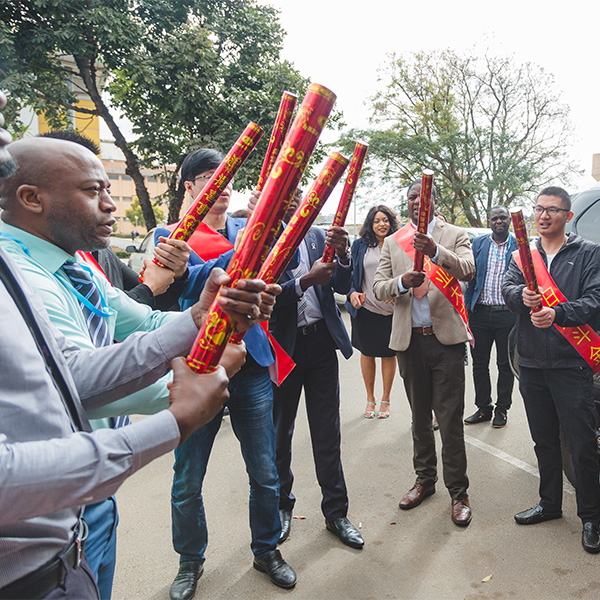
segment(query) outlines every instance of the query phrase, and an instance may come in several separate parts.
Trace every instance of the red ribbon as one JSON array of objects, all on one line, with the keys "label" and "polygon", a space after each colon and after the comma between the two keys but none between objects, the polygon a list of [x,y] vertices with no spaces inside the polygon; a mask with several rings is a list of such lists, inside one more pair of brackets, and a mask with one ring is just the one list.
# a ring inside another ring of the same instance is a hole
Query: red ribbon
[{"label": "red ribbon", "polygon": [[[443,268],[433,263],[428,256],[424,256],[423,269],[426,276],[431,282],[446,298],[458,313],[463,321],[470,335],[470,344],[474,344],[473,339],[474,339],[469,327],[467,311],[460,285],[457,279],[448,274]],[[407,224],[401,229],[393,234],[392,236],[406,253],[411,260],[415,260],[416,251],[412,245],[412,241],[414,237],[415,229],[411,224]]]}]

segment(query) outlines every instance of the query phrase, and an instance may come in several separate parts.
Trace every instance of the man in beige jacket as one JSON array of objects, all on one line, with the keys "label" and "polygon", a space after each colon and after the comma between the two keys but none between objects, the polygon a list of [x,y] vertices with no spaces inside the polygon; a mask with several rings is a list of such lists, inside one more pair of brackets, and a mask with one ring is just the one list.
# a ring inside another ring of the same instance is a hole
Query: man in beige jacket
[{"label": "man in beige jacket", "polygon": [[[421,185],[420,179],[410,185],[407,194],[408,210],[412,223],[384,241],[379,265],[374,278],[374,294],[380,300],[394,300],[394,309],[390,348],[396,351],[399,368],[411,408],[416,483],[402,498],[399,505],[402,509],[414,508],[435,491],[437,464],[434,433],[432,427],[432,409],[438,419],[442,441],[443,479],[452,499],[452,520],[456,525],[467,526],[472,516],[467,494],[468,484],[463,426],[464,396],[465,385],[464,358],[465,343],[470,336],[466,322],[466,311],[457,280],[469,281],[475,273],[475,264],[467,234],[464,230],[435,218],[435,188],[432,193],[431,217],[427,235],[416,230],[419,208]],[[421,251],[424,255],[430,279],[424,273],[413,271],[413,250]]]}]

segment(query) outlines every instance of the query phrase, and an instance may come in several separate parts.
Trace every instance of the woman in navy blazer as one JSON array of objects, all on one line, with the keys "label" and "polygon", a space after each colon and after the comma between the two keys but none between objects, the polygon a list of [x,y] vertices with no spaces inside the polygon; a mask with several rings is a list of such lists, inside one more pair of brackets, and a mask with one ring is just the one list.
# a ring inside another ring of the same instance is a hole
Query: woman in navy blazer
[{"label": "woman in navy blazer", "polygon": [[376,400],[374,394],[374,389],[376,370],[376,357],[380,357],[382,362],[383,391],[378,418],[383,419],[389,417],[390,397],[391,389],[396,369],[395,352],[388,348],[391,329],[393,305],[376,299],[372,289],[372,281],[379,262],[380,251],[385,238],[398,230],[395,214],[387,206],[379,205],[371,208],[360,231],[360,237],[352,244],[352,285],[347,297],[346,308],[351,316],[352,326],[352,344],[361,354],[361,370],[367,394],[367,404],[364,417],[370,419],[375,416]]}]

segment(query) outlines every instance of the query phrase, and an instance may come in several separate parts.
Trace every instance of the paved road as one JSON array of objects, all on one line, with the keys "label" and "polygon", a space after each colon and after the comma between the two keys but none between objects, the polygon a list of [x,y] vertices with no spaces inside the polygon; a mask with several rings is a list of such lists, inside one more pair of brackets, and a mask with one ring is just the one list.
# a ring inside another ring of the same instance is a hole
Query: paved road
[{"label": "paved road", "polygon": [[120,248],[124,250],[128,246],[133,244],[137,246],[140,244],[143,239],[144,234],[140,234],[140,237],[136,238],[135,242],[132,242],[131,237],[124,238],[113,236],[110,237],[110,244],[111,246]]},{"label": "paved road", "polygon": [[[205,499],[210,536],[205,573],[199,583],[196,598],[266,600],[287,596],[297,600],[366,599],[529,599],[597,599],[600,595],[600,556],[585,554],[580,543],[581,527],[571,489],[564,493],[564,518],[530,527],[516,526],[512,514],[535,504],[538,498],[535,459],[520,397],[516,391],[507,427],[496,431],[488,424],[469,426],[466,432],[473,520],[469,528],[458,528],[450,521],[450,501],[444,486],[438,483],[437,493],[411,512],[398,510],[398,500],[413,483],[410,414],[400,378],[396,377],[390,419],[383,421],[363,419],[364,396],[358,355],[341,362],[343,459],[350,496],[350,519],[361,529],[367,545],[361,552],[345,547],[324,528],[304,409],[300,409],[294,443],[295,492],[298,498],[294,514],[305,518],[293,520],[291,537],[281,548],[283,555],[298,573],[298,584],[292,592],[273,587],[265,575],[253,570],[247,512],[248,482],[238,445],[227,418],[217,438],[205,482]],[[121,517],[114,600],[160,600],[168,598],[168,590],[179,563],[170,543],[170,492],[172,455],[158,460],[125,483],[118,494]],[[474,409],[470,367],[467,374],[467,415]]]}]

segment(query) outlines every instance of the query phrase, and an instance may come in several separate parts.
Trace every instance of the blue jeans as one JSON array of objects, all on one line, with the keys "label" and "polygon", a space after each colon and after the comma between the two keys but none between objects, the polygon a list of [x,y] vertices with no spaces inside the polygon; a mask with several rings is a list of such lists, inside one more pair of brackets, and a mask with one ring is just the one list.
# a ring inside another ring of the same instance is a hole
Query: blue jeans
[{"label": "blue jeans", "polygon": [[83,517],[87,524],[89,529],[88,537],[86,542],[85,553],[91,570],[97,582],[101,600],[110,600],[112,591],[116,559],[116,533],[118,521],[118,516],[115,497],[112,496],[105,500],[85,507]]},{"label": "blue jeans", "polygon": [[[232,428],[240,444],[250,482],[249,514],[252,539],[251,550],[258,559],[275,548],[281,531],[279,512],[279,485],[275,461],[275,436],[272,413],[273,405],[271,382],[266,368],[255,366],[247,366],[231,379],[229,387],[230,397],[228,403]],[[187,441],[175,450],[174,478],[172,489],[172,532],[174,549],[180,556],[180,562],[189,561],[204,562],[208,536],[202,493],[202,485],[212,447],[223,417],[222,411],[213,420],[190,436]]]}]

